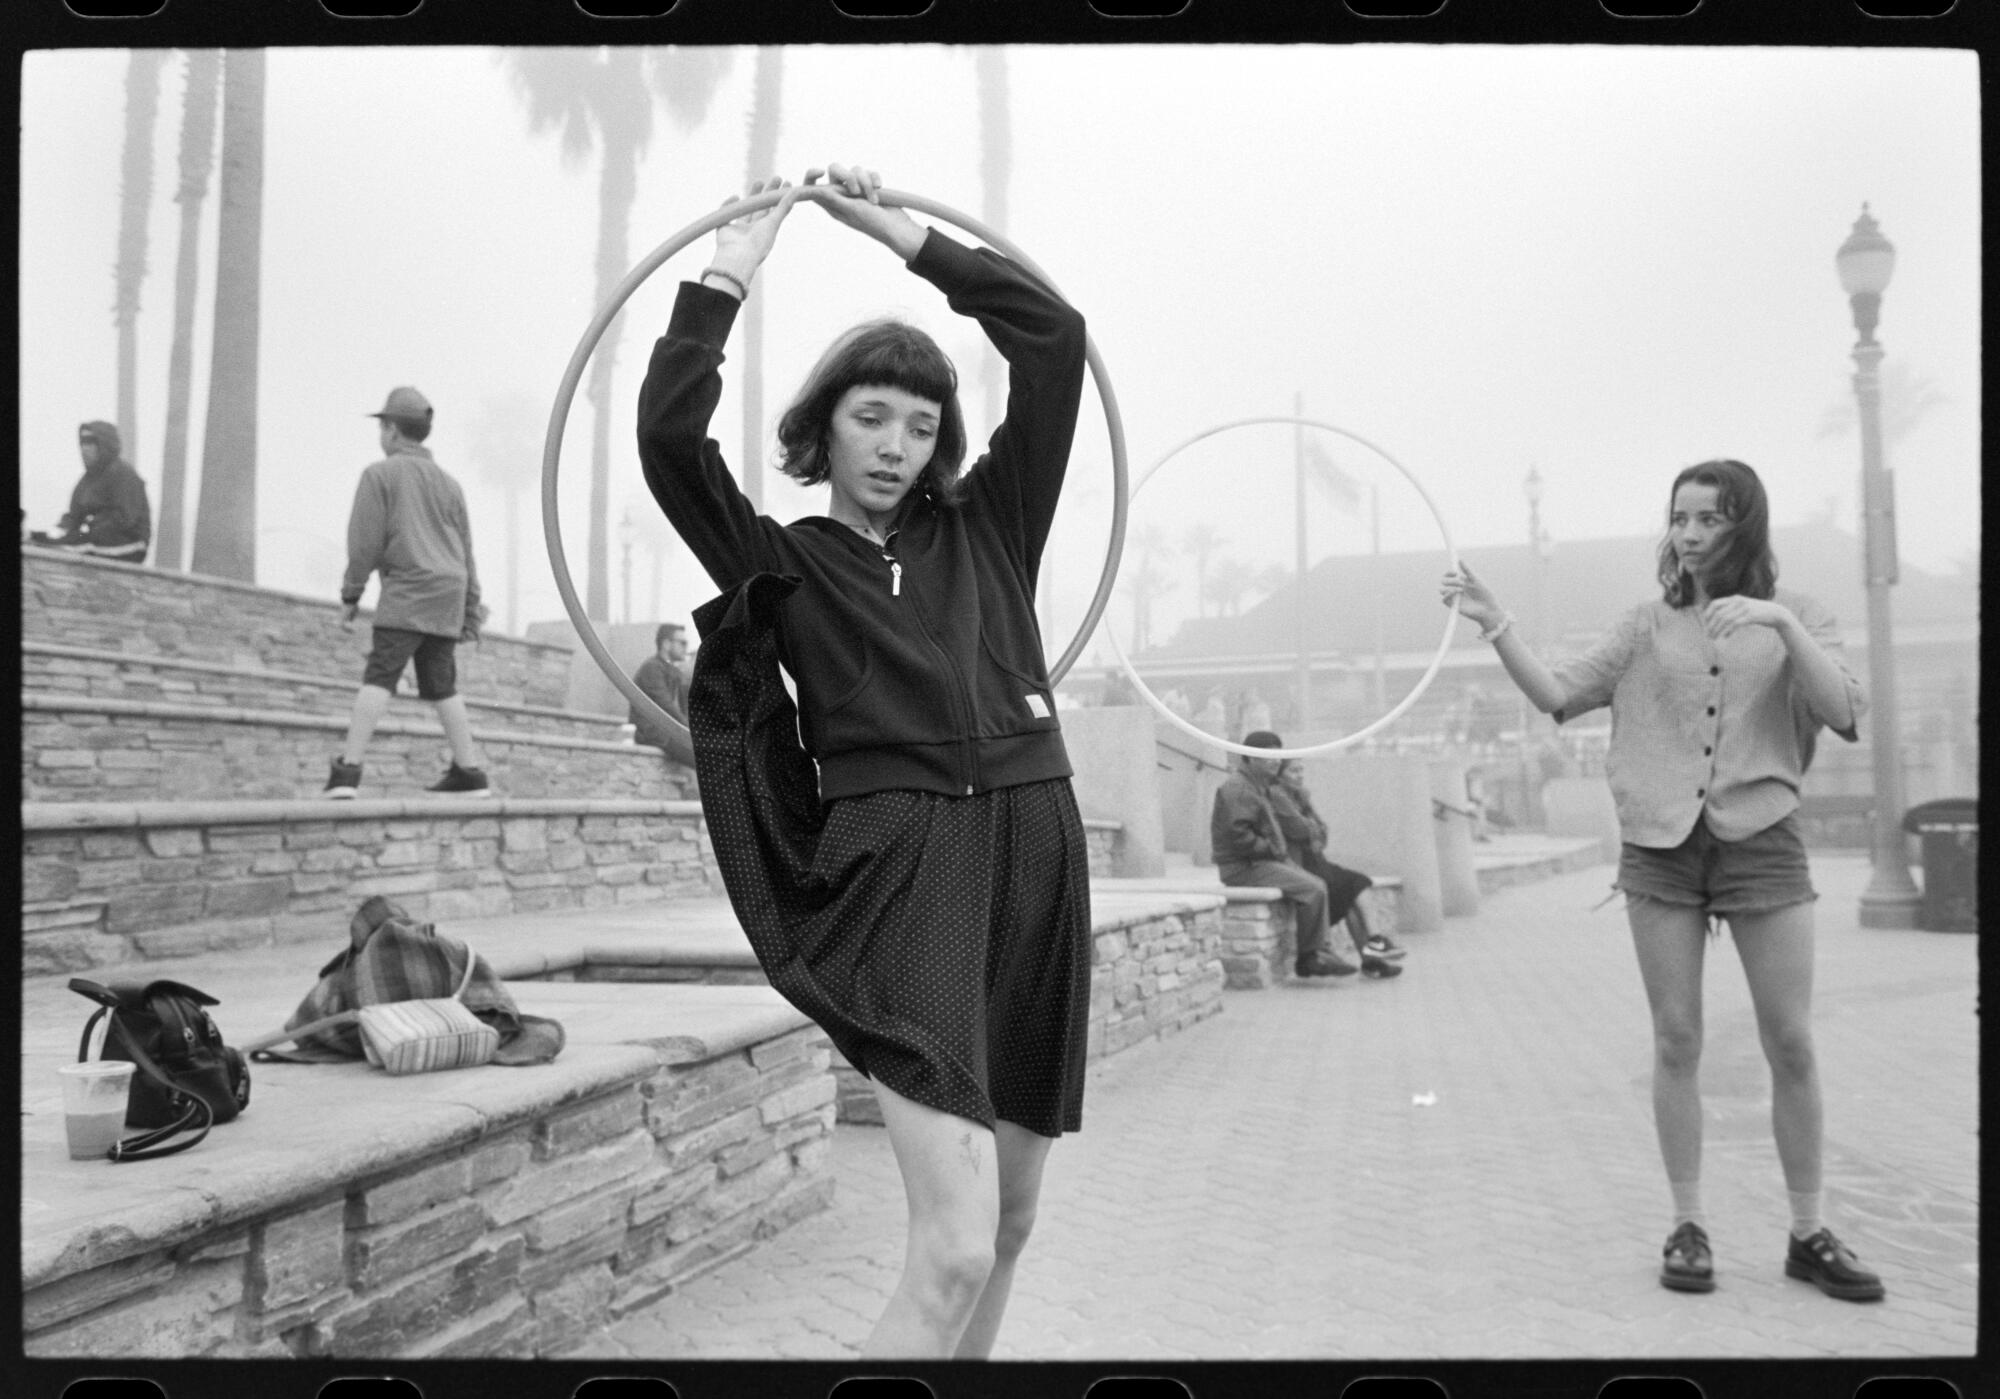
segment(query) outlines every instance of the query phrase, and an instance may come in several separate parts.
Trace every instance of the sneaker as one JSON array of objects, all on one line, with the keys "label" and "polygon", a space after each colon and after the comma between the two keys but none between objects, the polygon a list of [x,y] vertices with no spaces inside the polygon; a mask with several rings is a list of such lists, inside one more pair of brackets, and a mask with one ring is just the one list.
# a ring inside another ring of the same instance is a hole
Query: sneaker
[{"label": "sneaker", "polygon": [[1790,1235],[1784,1270],[1788,1277],[1811,1282],[1828,1295],[1839,1299],[1860,1301],[1881,1299],[1886,1293],[1880,1277],[1861,1268],[1852,1252],[1827,1229],[1822,1228],[1805,1240]]},{"label": "sneaker", "polygon": [[1321,977],[1342,977],[1354,975],[1359,969],[1330,951],[1320,949],[1309,956],[1295,961],[1295,974],[1300,978]]},{"label": "sneaker", "polygon": [[440,780],[427,789],[431,792],[482,796],[491,795],[488,780],[482,769],[465,769],[454,761]]},{"label": "sneaker", "polygon": [[348,764],[336,757],[331,763],[329,778],[321,794],[323,798],[349,800],[356,799],[363,766],[359,764]]},{"label": "sneaker", "polygon": [[1388,939],[1379,934],[1371,934],[1359,950],[1364,953],[1388,960],[1399,960],[1407,956],[1407,950],[1393,943]]},{"label": "sneaker", "polygon": [[1361,963],[1361,971],[1366,976],[1379,979],[1388,979],[1401,975],[1405,968],[1399,963],[1385,959],[1372,953],[1363,953]]},{"label": "sneaker", "polygon": [[1688,1220],[1677,1226],[1666,1242],[1660,1277],[1661,1285],[1672,1290],[1703,1293],[1713,1291],[1715,1287],[1711,1252],[1708,1237],[1701,1226]]}]

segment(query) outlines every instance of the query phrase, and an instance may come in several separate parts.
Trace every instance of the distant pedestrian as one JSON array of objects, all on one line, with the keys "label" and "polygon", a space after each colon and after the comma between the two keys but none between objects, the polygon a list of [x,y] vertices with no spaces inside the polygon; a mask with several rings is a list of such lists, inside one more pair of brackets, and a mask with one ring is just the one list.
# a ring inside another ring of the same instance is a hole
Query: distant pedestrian
[{"label": "distant pedestrian", "polygon": [[1777,588],[1766,492],[1754,470],[1739,461],[1714,459],[1682,470],[1674,480],[1656,566],[1664,597],[1635,607],[1582,655],[1550,669],[1523,643],[1492,589],[1463,565],[1445,574],[1440,592],[1493,643],[1508,674],[1537,708],[1562,722],[1608,703],[1614,716],[1607,768],[1624,837],[1616,887],[1623,891],[1654,1028],[1653,1100],[1658,1137],[1676,1212],[1660,1279],[1670,1289],[1707,1292],[1715,1285],[1700,1193],[1702,1111],[1698,1081],[1703,1032],[1701,982],[1706,932],[1727,921],[1748,981],[1762,1045],[1773,1079],[1772,1127],[1792,1206],[1785,1272],[1849,1301],[1881,1298],[1885,1288],[1822,1223],[1822,1095],[1809,1020],[1814,948],[1813,889],[1796,817],[1799,785],[1821,726],[1853,743],[1865,702],[1861,686],[1843,664],[1841,635],[1832,614],[1808,596]]},{"label": "distant pedestrian", "polygon": [[[718,228],[712,266],[680,289],[667,331],[655,347],[638,408],[640,458],[653,495],[723,594],[695,612],[702,638],[689,700],[703,806],[727,890],[773,986],[820,1024],[849,1061],[873,1082],[907,1193],[910,1231],[903,1275],[863,1355],[980,1358],[990,1355],[1034,1216],[1052,1140],[1080,1127],[1092,952],[1087,850],[1035,615],[1034,584],[1067,467],[1086,365],[1083,318],[1032,273],[991,251],[966,247],[881,201],[875,173],[833,165],[825,212],[881,243],[980,327],[1010,366],[1009,401],[985,454],[969,471],[955,369],[930,335],[900,321],[869,321],[835,339],[777,425],[782,469],[806,485],[829,484],[828,512],[782,524],[754,512],[708,434],[728,331],[792,204],[790,198]],[[752,184],[752,195],[783,188],[777,179]]]},{"label": "distant pedestrian", "polygon": [[345,747],[333,762],[323,796],[344,799],[357,796],[367,744],[389,705],[405,669],[414,661],[418,697],[432,704],[450,745],[452,761],[430,792],[484,796],[489,792],[463,698],[457,693],[455,649],[458,642],[476,640],[485,615],[475,568],[467,507],[462,490],[422,444],[432,428],[433,407],[415,388],[397,387],[375,416],[383,458],[362,471],[348,525],[348,564],[341,591],[344,625],[352,626],[371,573],[380,573],[381,587],[374,614],[371,650],[353,704]]},{"label": "distant pedestrian", "polygon": [[[1284,759],[1239,755],[1236,767],[1216,791],[1211,811],[1211,849],[1221,883],[1231,886],[1261,886],[1277,888],[1294,908],[1295,939],[1294,974],[1302,978],[1351,976],[1358,970],[1377,978],[1392,978],[1403,971],[1391,957],[1364,947],[1357,949],[1361,966],[1346,961],[1328,946],[1332,919],[1344,917],[1366,882],[1342,881],[1337,894],[1329,890],[1328,881],[1302,868],[1292,857],[1277,805],[1286,799],[1276,789]],[[1245,736],[1245,747],[1281,749],[1282,741],[1274,732],[1259,730]]]},{"label": "distant pedestrian", "polygon": [[118,427],[106,421],[91,421],[79,427],[78,446],[84,471],[72,493],[69,509],[61,519],[59,537],[35,536],[32,541],[134,564],[143,564],[151,541],[150,507],[144,481],[123,455]]}]

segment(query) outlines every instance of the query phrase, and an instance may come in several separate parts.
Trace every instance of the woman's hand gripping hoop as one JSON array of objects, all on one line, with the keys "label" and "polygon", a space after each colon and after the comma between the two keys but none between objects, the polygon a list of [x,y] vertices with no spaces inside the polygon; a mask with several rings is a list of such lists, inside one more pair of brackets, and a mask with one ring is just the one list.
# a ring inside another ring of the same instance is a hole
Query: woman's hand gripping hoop
[{"label": "woman's hand gripping hoop", "polygon": [[[638,287],[669,259],[709,231],[785,200],[829,203],[843,196],[825,186],[807,185],[772,189],[731,201],[671,236],[632,268],[593,317],[574,352],[560,384],[550,416],[543,453],[542,508],[545,542],[556,583],[566,610],[582,642],[609,680],[642,713],[648,713],[683,734],[687,726],[664,712],[628,678],[603,643],[577,595],[567,567],[558,514],[557,487],[562,441],[569,410],[591,354],[611,323]],[[1109,434],[1113,480],[1113,518],[1104,566],[1084,622],[1049,673],[1052,689],[1071,668],[1104,613],[1113,588],[1124,542],[1128,504],[1126,451],[1122,423],[1110,380],[1094,343],[1086,335],[1086,360],[1101,402]],[[960,228],[1029,270],[1053,288],[1055,284],[1037,264],[1006,238],[969,216],[909,192],[878,189],[879,203],[919,212]]]},{"label": "woman's hand gripping hoop", "polygon": [[[1192,737],[1230,752],[1261,758],[1305,758],[1351,746],[1385,727],[1409,710],[1435,677],[1452,643],[1459,609],[1455,598],[1450,601],[1443,636],[1429,666],[1410,693],[1389,712],[1355,733],[1314,745],[1292,748],[1254,748],[1209,734],[1171,711],[1145,682],[1121,648],[1113,628],[1106,627],[1105,634],[1118,661],[1148,704],[1160,715]],[[1152,476],[1182,451],[1211,436],[1237,428],[1268,424],[1287,424],[1310,427],[1337,434],[1367,448],[1406,478],[1424,501],[1438,527],[1454,568],[1460,563],[1448,527],[1438,507],[1411,471],[1382,448],[1354,433],[1324,421],[1288,416],[1242,418],[1201,431],[1176,445],[1158,459],[1132,487],[1131,496],[1135,500]]]}]

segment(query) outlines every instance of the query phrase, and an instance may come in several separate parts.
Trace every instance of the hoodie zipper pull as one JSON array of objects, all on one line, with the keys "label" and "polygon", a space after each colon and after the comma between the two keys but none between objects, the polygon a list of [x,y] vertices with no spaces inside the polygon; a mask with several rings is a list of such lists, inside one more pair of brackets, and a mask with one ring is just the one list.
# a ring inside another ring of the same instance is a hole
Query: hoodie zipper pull
[{"label": "hoodie zipper pull", "polygon": [[891,565],[892,579],[892,596],[899,596],[902,574],[902,569],[899,561],[886,554],[884,556]]}]

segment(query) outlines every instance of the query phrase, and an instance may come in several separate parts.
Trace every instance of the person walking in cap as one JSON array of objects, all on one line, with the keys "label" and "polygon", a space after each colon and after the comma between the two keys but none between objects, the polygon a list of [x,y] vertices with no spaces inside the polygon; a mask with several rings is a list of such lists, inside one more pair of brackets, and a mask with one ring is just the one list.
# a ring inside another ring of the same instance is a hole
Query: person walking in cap
[{"label": "person walking in cap", "polygon": [[[1353,975],[1358,968],[1328,948],[1330,900],[1327,882],[1294,864],[1274,800],[1282,759],[1240,756],[1238,766],[1216,791],[1211,818],[1211,846],[1221,882],[1231,886],[1265,886],[1279,889],[1295,909],[1296,941],[1294,972],[1301,978]],[[1403,968],[1382,955],[1360,948],[1361,970],[1378,979],[1399,976]],[[1266,729],[1246,734],[1243,743],[1252,748],[1282,748],[1280,737]],[[1343,889],[1342,917],[1358,891]]]},{"label": "person walking in cap", "polygon": [[405,668],[414,660],[419,697],[433,705],[451,748],[452,763],[430,791],[484,796],[489,792],[462,697],[456,691],[455,645],[476,639],[483,617],[466,504],[460,485],[436,463],[423,442],[431,430],[434,408],[415,388],[397,386],[377,413],[382,458],[362,472],[348,524],[348,564],[341,592],[344,625],[352,626],[371,573],[381,573],[381,588],[374,615],[372,645],[353,706],[345,748],[333,761],[323,796],[349,800],[357,795],[366,746],[388,707]]},{"label": "person walking in cap", "polygon": [[110,422],[94,421],[80,425],[78,443],[85,472],[73,491],[69,509],[58,524],[63,533],[57,537],[33,536],[33,542],[72,549],[137,565],[144,562],[151,540],[150,508],[144,482],[132,465],[122,458],[120,431]]}]

